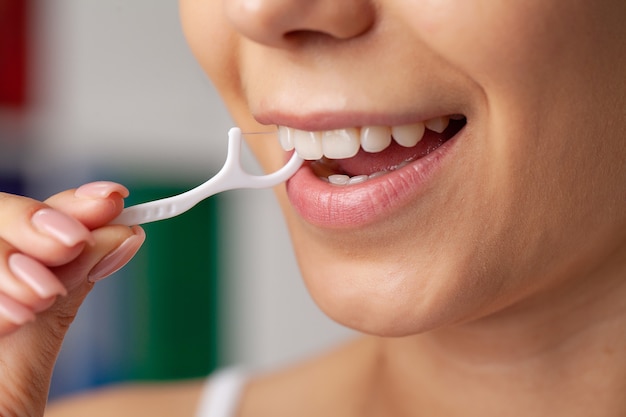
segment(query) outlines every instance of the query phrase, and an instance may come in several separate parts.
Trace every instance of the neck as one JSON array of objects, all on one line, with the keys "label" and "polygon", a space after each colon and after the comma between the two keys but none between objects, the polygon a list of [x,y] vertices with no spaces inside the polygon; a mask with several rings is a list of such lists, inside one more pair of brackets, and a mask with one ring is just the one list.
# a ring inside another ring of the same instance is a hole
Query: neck
[{"label": "neck", "polygon": [[601,277],[589,277],[581,283],[543,293],[491,316],[469,323],[440,329],[421,335],[404,338],[380,340],[383,358],[381,371],[383,384],[381,401],[389,401],[398,411],[393,415],[466,416],[549,416],[596,415],[611,416],[626,415],[626,403],[623,396],[626,389],[626,283],[623,269],[615,267],[613,271],[603,271]]}]

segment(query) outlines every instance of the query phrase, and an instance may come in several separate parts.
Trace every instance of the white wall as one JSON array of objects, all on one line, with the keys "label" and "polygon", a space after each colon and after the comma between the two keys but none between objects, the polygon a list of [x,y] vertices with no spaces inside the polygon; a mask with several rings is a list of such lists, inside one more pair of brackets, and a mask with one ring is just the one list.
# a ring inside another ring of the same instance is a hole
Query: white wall
[{"label": "white wall", "polygon": [[232,123],[201,70],[195,63],[186,46],[178,22],[177,1],[56,0],[37,2],[39,9],[36,20],[38,53],[35,61],[40,105],[36,114],[38,136],[42,139],[38,149],[47,159],[52,156],[94,159],[111,164],[134,164],[171,167],[183,163],[187,169],[206,169],[206,165],[219,163],[223,154],[225,132]]},{"label": "white wall", "polygon": [[[28,169],[32,176],[42,178],[52,170],[62,176],[61,166],[84,170],[94,164],[122,169],[137,165],[151,172],[161,171],[171,175],[197,175],[218,169],[224,157],[226,132],[231,123],[216,94],[186,47],[179,25],[176,0],[56,0],[36,2],[37,8],[35,42],[38,46],[35,67],[39,94],[31,132],[34,142]],[[228,244],[234,254],[226,279],[229,283],[228,308],[236,319],[228,328],[229,361],[255,366],[269,366],[299,358],[347,337],[351,333],[328,321],[314,306],[301,283],[282,220],[271,192],[266,190],[232,192],[233,211],[227,220],[232,227]],[[273,245],[265,244],[270,236]]]}]

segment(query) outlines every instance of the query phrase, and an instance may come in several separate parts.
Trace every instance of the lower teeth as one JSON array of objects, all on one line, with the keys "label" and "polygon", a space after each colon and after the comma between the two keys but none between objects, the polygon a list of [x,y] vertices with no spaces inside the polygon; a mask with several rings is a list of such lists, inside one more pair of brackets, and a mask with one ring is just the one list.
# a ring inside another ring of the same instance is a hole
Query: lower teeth
[{"label": "lower teeth", "polygon": [[362,174],[362,175],[351,176],[343,174],[332,174],[327,177],[321,176],[320,179],[331,184],[340,186],[344,186],[358,184],[368,181],[368,180],[376,178],[401,168],[412,161],[405,161],[400,164],[392,168],[392,169],[376,172],[369,175]]},{"label": "lower teeth", "polygon": [[351,185],[361,183],[366,181],[370,179],[370,176],[366,175],[359,175],[351,177],[347,175],[339,174],[334,174],[326,178],[322,177],[321,179],[326,180],[330,183],[334,185]]}]

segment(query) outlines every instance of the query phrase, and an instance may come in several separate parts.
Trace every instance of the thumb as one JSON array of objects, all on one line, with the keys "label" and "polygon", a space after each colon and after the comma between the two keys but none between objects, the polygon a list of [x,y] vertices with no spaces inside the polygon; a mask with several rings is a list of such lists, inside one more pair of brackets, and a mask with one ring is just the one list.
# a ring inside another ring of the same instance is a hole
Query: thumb
[{"label": "thumb", "polygon": [[93,287],[94,283],[109,276],[126,265],[138,251],[145,239],[145,233],[141,227],[137,226],[130,227],[116,225],[108,226],[92,231],[96,244],[92,246],[87,246],[78,258],[70,263],[52,269],[68,290],[68,295],[64,297],[59,297],[54,305],[39,316],[34,324],[38,324],[48,331],[48,335],[63,338],[69,326],[72,322],[80,306]]},{"label": "thumb", "polygon": [[124,266],[136,253],[145,239],[145,233],[140,226],[129,227],[116,225],[103,227],[92,231],[96,244],[86,247],[82,253],[70,263],[51,269],[64,284],[68,291],[67,296],[57,298],[56,302],[46,311],[38,314],[37,320],[25,326],[9,336],[0,339],[0,363],[8,364],[0,369],[0,416],[5,409],[16,411],[18,415],[39,415],[45,407],[52,370],[66,333],[84,299],[93,287],[94,282],[107,276]]},{"label": "thumb", "polygon": [[[86,246],[82,253],[70,263],[50,269],[56,274],[66,287],[69,294],[66,301],[73,298],[80,298],[80,294],[85,295],[90,291],[94,283],[107,277],[123,267],[137,252],[145,240],[145,233],[140,226],[127,227],[120,225],[110,225],[91,231],[97,244],[90,246]],[[77,292],[78,296],[73,293]]]}]

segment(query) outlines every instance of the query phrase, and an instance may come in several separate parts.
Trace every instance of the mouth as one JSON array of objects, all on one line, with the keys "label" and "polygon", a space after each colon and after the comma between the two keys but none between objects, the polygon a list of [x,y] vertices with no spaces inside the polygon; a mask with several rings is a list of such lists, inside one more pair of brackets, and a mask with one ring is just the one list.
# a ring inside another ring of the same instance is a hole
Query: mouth
[{"label": "mouth", "polygon": [[357,228],[384,219],[392,218],[393,211],[423,194],[432,178],[444,161],[458,138],[466,131],[467,120],[464,115],[452,114],[406,125],[354,127],[321,131],[308,131],[279,126],[279,138],[284,151],[296,151],[307,162],[287,183],[287,192],[290,202],[305,221],[321,227],[335,229]]},{"label": "mouth", "polygon": [[462,115],[449,115],[407,125],[393,126],[372,126],[311,132],[279,126],[279,140],[284,150],[288,151],[295,150],[303,159],[311,161],[309,165],[315,175],[322,181],[341,186],[360,184],[395,171],[431,153],[453,137],[466,125],[466,118]]}]

